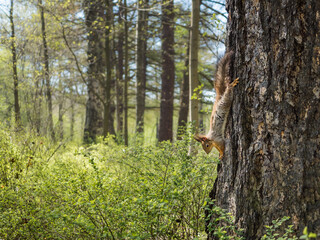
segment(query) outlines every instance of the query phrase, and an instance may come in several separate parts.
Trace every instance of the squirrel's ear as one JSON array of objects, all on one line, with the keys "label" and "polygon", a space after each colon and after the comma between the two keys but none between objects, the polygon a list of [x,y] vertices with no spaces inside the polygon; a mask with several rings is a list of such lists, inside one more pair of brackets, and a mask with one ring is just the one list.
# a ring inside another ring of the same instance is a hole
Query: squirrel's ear
[{"label": "squirrel's ear", "polygon": [[196,139],[197,141],[202,143],[203,141],[207,140],[206,136],[198,134],[197,133],[194,137],[195,141]]}]

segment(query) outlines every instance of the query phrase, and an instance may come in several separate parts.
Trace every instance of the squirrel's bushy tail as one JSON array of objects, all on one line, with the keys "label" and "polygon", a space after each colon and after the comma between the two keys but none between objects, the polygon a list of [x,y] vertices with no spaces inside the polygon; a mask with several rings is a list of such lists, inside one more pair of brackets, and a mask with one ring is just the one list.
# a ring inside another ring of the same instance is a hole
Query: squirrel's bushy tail
[{"label": "squirrel's bushy tail", "polygon": [[229,51],[229,52],[225,54],[223,58],[219,61],[216,74],[214,85],[216,92],[216,96],[220,96],[221,97],[225,91],[226,88],[229,83],[230,79],[228,78],[230,65],[231,60],[234,53],[232,52],[234,51]]}]

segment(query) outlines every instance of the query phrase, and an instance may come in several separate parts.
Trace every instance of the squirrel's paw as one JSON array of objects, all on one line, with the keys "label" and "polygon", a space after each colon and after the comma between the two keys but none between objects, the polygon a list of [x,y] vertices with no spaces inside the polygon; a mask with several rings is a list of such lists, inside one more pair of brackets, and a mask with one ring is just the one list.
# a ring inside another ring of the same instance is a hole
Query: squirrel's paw
[{"label": "squirrel's paw", "polygon": [[222,160],[224,156],[224,151],[219,150],[219,160]]},{"label": "squirrel's paw", "polygon": [[229,87],[233,88],[234,87],[239,83],[239,78],[236,78],[233,82],[229,84]]}]

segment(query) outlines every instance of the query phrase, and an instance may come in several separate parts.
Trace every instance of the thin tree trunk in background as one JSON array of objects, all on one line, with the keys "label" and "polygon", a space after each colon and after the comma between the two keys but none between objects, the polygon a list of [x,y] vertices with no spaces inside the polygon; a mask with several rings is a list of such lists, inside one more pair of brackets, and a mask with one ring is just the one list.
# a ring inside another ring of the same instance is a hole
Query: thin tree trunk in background
[{"label": "thin tree trunk in background", "polygon": [[[232,79],[239,77],[239,85],[235,88],[233,105],[226,130],[226,149],[211,196],[217,205],[225,209],[234,215],[236,225],[244,229],[244,238],[250,240],[260,239],[265,232],[265,225],[271,225],[273,220],[287,216],[291,218],[284,226],[293,225],[293,230],[300,235],[306,225],[309,232],[320,234],[320,127],[320,93],[319,89],[320,69],[320,36],[320,1],[316,0],[288,1],[282,0],[277,4],[265,0],[257,1],[250,0],[244,1],[227,0],[229,15],[227,41],[227,48],[235,52],[234,64],[231,68]],[[210,233],[208,239],[215,239]],[[282,226],[279,233],[285,231]]]},{"label": "thin tree trunk in background", "polygon": [[105,83],[104,77],[105,67],[103,54],[104,54],[102,49],[104,48],[102,39],[105,27],[104,22],[103,23],[105,6],[103,0],[97,0],[89,2],[84,2],[85,13],[88,36],[88,48],[87,52],[88,58],[88,99],[86,105],[86,114],[84,132],[84,142],[89,143],[96,140],[97,136],[102,134],[102,131],[104,123],[103,116],[103,99],[102,88],[104,88],[103,83]]},{"label": "thin tree trunk in background", "polygon": [[[115,93],[113,94],[114,96],[116,92],[117,72],[117,68],[116,46],[115,39],[117,38],[116,31],[111,31],[111,39],[110,43],[111,55],[111,75],[110,92],[111,92]],[[114,119],[116,119],[116,100],[115,102],[113,98],[111,93],[110,96],[110,100],[109,121],[109,134],[116,136],[116,131],[114,125]],[[111,21],[112,29],[116,29],[114,23],[115,25],[113,9],[113,4],[111,8],[110,17]],[[115,74],[112,74],[112,71],[115,71]]]},{"label": "thin tree trunk in background", "polygon": [[11,36],[11,41],[12,61],[13,71],[14,91],[14,99],[15,119],[15,124],[16,129],[19,129],[21,125],[21,117],[20,113],[19,96],[18,81],[17,64],[16,49],[15,40],[16,42],[15,35],[15,30],[13,18],[13,0],[11,0],[10,13]]},{"label": "thin tree trunk in background", "polygon": [[178,120],[178,139],[182,139],[179,137],[185,133],[185,130],[188,119],[189,99],[189,73],[188,75],[189,69],[189,53],[190,45],[188,40],[187,47],[185,63],[185,69],[183,74],[183,78],[180,87],[180,106]]},{"label": "thin tree trunk in background", "polygon": [[41,114],[42,92],[42,88],[40,79],[37,75],[36,77],[35,86],[36,89],[35,90],[34,109],[35,126],[37,134],[40,135],[41,131]]},{"label": "thin tree trunk in background", "polygon": [[137,54],[136,65],[137,71],[136,76],[137,80],[136,89],[137,89],[136,96],[136,129],[137,133],[143,133],[144,125],[145,98],[146,84],[146,67],[147,63],[146,58],[147,41],[148,13],[145,9],[148,7],[148,0],[138,0],[138,12],[137,35],[137,50],[136,48]]},{"label": "thin tree trunk in background", "polygon": [[[26,111],[26,116],[27,122],[26,126],[27,124],[29,128],[32,129],[34,128],[33,121],[34,123],[34,119],[32,118],[31,109],[29,106],[31,106],[32,102],[32,96],[33,98],[32,94],[28,93],[26,93],[24,97],[24,104],[28,106],[25,111]],[[22,78],[24,79],[23,76]]]},{"label": "thin tree trunk in background", "polygon": [[122,138],[123,132],[123,67],[124,69],[123,62],[123,47],[124,35],[123,14],[123,9],[124,11],[122,0],[119,3],[118,22],[119,26],[118,45],[118,75],[116,83],[116,92],[117,100],[116,98],[117,105],[116,109],[117,123],[117,132]]},{"label": "thin tree trunk in background", "polygon": [[70,106],[71,104],[70,108],[71,106],[70,122],[70,140],[72,141],[74,138],[74,130],[75,114],[75,108],[74,110],[75,106],[74,106],[75,104],[73,98],[73,96],[71,96],[71,99]]},{"label": "thin tree trunk in background", "polygon": [[63,100],[64,102],[63,98],[64,98],[63,94],[62,83],[61,79],[59,79],[59,84],[60,96],[58,108],[59,108],[58,111],[59,130],[59,132],[58,130],[60,140],[63,140],[64,135],[63,122]]},{"label": "thin tree trunk in background", "polygon": [[59,122],[59,134],[60,140],[62,140],[64,136],[63,125],[63,104],[61,101],[59,104],[59,120],[58,118]]},{"label": "thin tree trunk in background", "polygon": [[189,72],[189,91],[190,121],[194,122],[194,126],[197,132],[199,126],[198,117],[199,106],[199,101],[197,97],[193,97],[193,95],[199,93],[194,90],[199,87],[198,68],[198,62],[199,40],[199,30],[200,8],[200,0],[192,0],[192,7],[191,22],[190,41]]},{"label": "thin tree trunk in background", "polygon": [[[199,87],[198,68],[198,62],[199,40],[199,31],[200,9],[200,0],[192,0],[191,26],[190,35],[190,44],[189,67],[189,116],[190,120],[193,124],[195,131],[198,132],[199,124],[199,115],[198,117],[199,108],[198,91],[195,90]],[[189,150],[189,155],[194,154],[195,148],[192,141]]]},{"label": "thin tree trunk in background", "polygon": [[50,80],[49,69],[49,60],[47,43],[46,34],[45,24],[44,11],[42,0],[39,0],[40,13],[41,17],[41,30],[43,43],[44,53],[44,69],[45,75],[46,93],[48,108],[48,123],[50,135],[53,141],[54,139],[55,141],[55,135],[53,123],[53,115],[52,96],[52,92]]},{"label": "thin tree trunk in background", "polygon": [[[43,85],[41,84],[41,80],[39,74],[38,76],[37,72],[41,72],[40,63],[38,62],[34,62],[33,65],[34,66],[33,70],[33,79],[35,79],[35,89],[34,96],[33,115],[34,121],[33,126],[35,126],[35,129],[38,136],[41,134],[41,116],[42,96],[42,89]],[[40,59],[42,54],[41,51],[42,47],[39,47],[39,53]]]},{"label": "thin tree trunk in background", "polygon": [[128,68],[129,64],[128,51],[128,35],[127,10],[127,2],[128,1],[124,0],[124,8],[125,20],[124,24],[125,28],[124,34],[125,33],[124,39],[125,37],[125,54],[124,52],[125,57],[124,62],[125,60],[125,70],[124,75],[125,73],[124,86],[124,141],[126,146],[128,146],[128,79]]},{"label": "thin tree trunk in background", "polygon": [[173,137],[173,110],[174,88],[175,71],[174,60],[174,4],[173,0],[162,0],[162,34],[161,38],[162,42],[162,71],[161,78],[162,80],[160,110],[159,140],[160,141],[165,141],[167,140],[172,141]]},{"label": "thin tree trunk in background", "polygon": [[[32,114],[32,101],[33,95],[32,91],[28,91],[24,96],[24,103],[27,107],[25,109],[26,114],[27,118],[27,124],[25,125],[29,125],[29,129],[33,129],[34,127],[33,123],[34,121]],[[21,58],[21,77],[22,79],[26,79],[25,72],[26,60],[27,56],[26,55],[22,55]]]},{"label": "thin tree trunk in background", "polygon": [[113,135],[114,137],[116,134],[116,132],[114,126],[114,120],[116,113],[116,107],[114,103],[115,102],[111,102],[109,114],[109,134]]},{"label": "thin tree trunk in background", "polygon": [[106,79],[104,89],[105,98],[104,107],[104,121],[103,136],[106,137],[109,132],[109,125],[110,121],[109,117],[110,113],[111,97],[111,85],[112,69],[111,56],[112,58],[111,42],[110,37],[111,39],[112,15],[112,1],[110,4],[110,0],[105,0],[106,14],[105,38],[105,47],[106,69]]}]

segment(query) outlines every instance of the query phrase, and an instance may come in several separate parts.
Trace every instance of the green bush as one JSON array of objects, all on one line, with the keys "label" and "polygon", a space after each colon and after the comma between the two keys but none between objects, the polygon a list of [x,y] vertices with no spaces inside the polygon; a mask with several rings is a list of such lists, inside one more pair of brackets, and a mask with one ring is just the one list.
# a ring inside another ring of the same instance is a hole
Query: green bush
[{"label": "green bush", "polygon": [[[81,239],[191,239],[204,237],[204,214],[203,207],[215,177],[215,169],[216,165],[213,159],[201,153],[195,157],[188,157],[189,138],[179,141],[173,144],[165,142],[155,146],[143,146],[138,144],[130,147],[119,146],[110,138],[87,148],[81,147],[70,147],[66,150],[57,153],[48,160],[54,150],[49,149],[47,154],[37,152],[36,164],[30,165],[25,173],[23,179],[15,182],[15,188],[5,187],[0,190],[0,208],[2,212],[0,222],[0,238],[9,239]],[[19,151],[14,152],[19,157]]]},{"label": "green bush", "polygon": [[16,146],[12,143],[11,136],[10,138],[9,134],[2,130],[0,130],[0,183],[2,188],[9,186],[15,182],[15,179],[18,179],[25,168],[25,163],[22,158],[20,153]]},{"label": "green bush", "polygon": [[[282,236],[277,232],[279,228],[283,225],[284,222],[290,219],[290,217],[286,216],[284,218],[278,219],[272,221],[272,225],[268,226],[269,225],[265,226],[266,230],[266,234],[260,239],[263,240],[297,240],[298,238],[293,233],[293,225],[289,225],[286,229],[285,227],[285,232]],[[299,237],[299,239],[314,239],[318,236],[314,233],[310,233],[307,231],[307,227],[305,227],[303,233],[304,234]]]},{"label": "green bush", "polygon": [[239,229],[234,223],[234,217],[229,213],[214,204],[216,203],[210,199],[208,199],[208,203],[205,204],[205,209],[207,212],[206,219],[208,224],[207,226],[207,230],[210,234],[212,236],[216,238],[216,239],[227,240],[242,240],[246,239],[242,236],[243,234],[243,229]]}]

